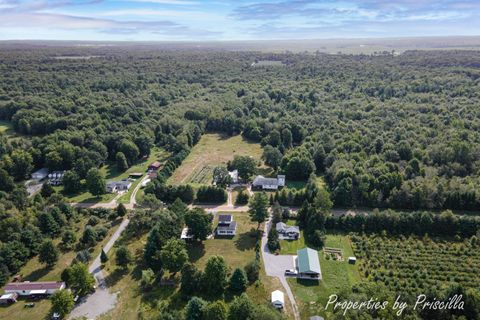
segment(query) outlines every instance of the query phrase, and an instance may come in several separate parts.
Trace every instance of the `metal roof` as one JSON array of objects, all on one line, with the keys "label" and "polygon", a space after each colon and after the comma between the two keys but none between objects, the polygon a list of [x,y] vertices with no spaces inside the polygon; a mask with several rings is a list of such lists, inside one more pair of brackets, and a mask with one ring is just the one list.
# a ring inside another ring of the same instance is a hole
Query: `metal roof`
[{"label": "metal roof", "polygon": [[307,247],[308,248],[301,249],[297,251],[298,261],[298,268],[300,273],[316,273],[321,274],[320,264],[319,262],[318,253],[317,251]]},{"label": "metal roof", "polygon": [[65,282],[13,282],[15,283],[10,283],[5,286],[3,290],[42,290],[55,289],[59,289],[65,286]]},{"label": "metal roof", "polygon": [[232,215],[228,214],[220,214],[218,217],[219,222],[230,222],[234,219],[232,219]]}]

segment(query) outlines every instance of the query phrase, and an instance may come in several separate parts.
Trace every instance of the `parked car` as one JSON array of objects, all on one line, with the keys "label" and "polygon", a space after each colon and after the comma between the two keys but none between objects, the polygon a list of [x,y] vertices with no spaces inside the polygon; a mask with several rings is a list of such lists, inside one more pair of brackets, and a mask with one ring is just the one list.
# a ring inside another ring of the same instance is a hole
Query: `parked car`
[{"label": "parked car", "polygon": [[35,303],[27,303],[26,302],[25,307],[32,308],[35,306]]},{"label": "parked car", "polygon": [[60,314],[56,312],[54,313],[53,314],[51,318],[53,320],[60,320]]},{"label": "parked car", "polygon": [[296,276],[298,275],[297,271],[292,269],[287,269],[289,270],[285,270],[285,275],[288,276]]}]

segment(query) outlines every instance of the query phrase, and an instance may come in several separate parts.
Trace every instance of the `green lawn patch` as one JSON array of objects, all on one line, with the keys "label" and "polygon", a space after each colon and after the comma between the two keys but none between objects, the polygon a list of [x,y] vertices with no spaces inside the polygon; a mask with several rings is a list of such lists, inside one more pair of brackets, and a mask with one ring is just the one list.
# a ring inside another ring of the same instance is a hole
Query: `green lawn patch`
[{"label": "green lawn patch", "polygon": [[[244,212],[228,213],[233,215],[234,220],[237,221],[237,233],[233,238],[229,237],[209,239],[200,244],[199,243],[191,244],[188,247],[190,261],[196,264],[201,269],[203,269],[209,257],[215,255],[220,255],[224,257],[229,267],[234,268],[243,266],[254,259],[255,255],[255,248],[256,240],[255,233],[251,231],[256,229],[257,224],[251,222],[248,213]],[[214,226],[216,226],[218,222],[218,214],[214,221]]]},{"label": "green lawn patch", "polygon": [[306,181],[292,181],[286,180],[286,187],[290,189],[300,190],[306,187]]}]

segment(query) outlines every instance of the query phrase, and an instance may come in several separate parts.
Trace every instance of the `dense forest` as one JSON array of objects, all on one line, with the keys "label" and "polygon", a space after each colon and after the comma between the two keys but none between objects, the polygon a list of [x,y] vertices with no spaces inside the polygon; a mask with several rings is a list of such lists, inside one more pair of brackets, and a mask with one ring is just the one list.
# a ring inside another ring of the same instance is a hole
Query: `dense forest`
[{"label": "dense forest", "polygon": [[[32,50],[8,46],[0,52],[0,119],[10,121],[20,139],[0,138],[2,190],[13,191],[13,181],[21,181],[35,168],[72,170],[81,178],[86,177],[88,170],[123,154],[129,164],[148,153],[155,143],[175,153],[190,149],[205,131],[225,132],[232,135],[240,133],[250,140],[261,142],[264,147],[266,163],[286,174],[289,180],[306,180],[312,172],[323,175],[329,186],[335,206],[362,206],[413,209],[459,209],[474,210],[479,208],[479,146],[480,140],[478,114],[480,53],[473,51],[407,52],[399,56],[386,55],[264,54],[249,52],[159,51],[126,47],[110,48],[85,48],[37,47]],[[282,65],[252,66],[252,62],[264,60],[283,61]]]},{"label": "dense forest", "polygon": [[[77,249],[84,249],[102,239],[117,214],[109,211],[76,211],[69,207],[60,194],[46,188],[29,198],[24,183],[34,170],[46,167],[50,170],[66,170],[64,192],[75,192],[83,180],[94,180],[102,164],[113,163],[124,170],[149,154],[155,145],[172,153],[158,178],[145,189],[161,200],[172,203],[178,198],[187,203],[193,203],[195,195],[192,186],[168,186],[165,181],[182,162],[205,132],[218,132],[242,136],[263,145],[263,162],[292,181],[309,181],[305,189],[294,193],[278,192],[270,201],[301,207],[298,218],[311,243],[321,243],[324,228],[358,233],[359,250],[369,250],[366,234],[386,232],[395,235],[457,236],[472,239],[478,231],[478,218],[459,218],[447,210],[480,210],[480,51],[412,51],[399,55],[343,55],[207,51],[164,51],[151,47],[56,47],[3,45],[0,49],[0,120],[14,128],[0,135],[0,285],[29,259],[52,244],[41,244],[44,239],[65,237],[64,246],[70,242],[63,229],[83,217],[91,217]],[[332,207],[369,207],[418,210],[412,213],[388,212],[337,218],[322,214]],[[196,194],[197,202],[220,203],[226,201],[226,192],[216,187],[201,187]],[[319,206],[308,193],[312,177],[322,176],[328,189]],[[421,210],[446,210],[438,215]],[[257,63],[263,61],[278,61],[282,63]],[[199,218],[193,214],[188,219]]]}]

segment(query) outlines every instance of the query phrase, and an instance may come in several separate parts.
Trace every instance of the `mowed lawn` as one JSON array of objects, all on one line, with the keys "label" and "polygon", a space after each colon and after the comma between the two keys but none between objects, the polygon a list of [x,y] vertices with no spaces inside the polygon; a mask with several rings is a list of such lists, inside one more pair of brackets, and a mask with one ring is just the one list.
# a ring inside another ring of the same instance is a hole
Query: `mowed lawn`
[{"label": "mowed lawn", "polygon": [[325,316],[326,314],[324,307],[328,299],[331,294],[338,294],[345,290],[350,290],[351,286],[361,281],[357,266],[349,264],[347,260],[349,256],[353,256],[353,253],[349,237],[342,234],[327,234],[326,243],[326,247],[342,248],[344,261],[327,260],[324,256],[323,251],[319,251],[320,263],[323,279],[319,282],[315,282],[307,280],[287,279],[293,291],[300,309],[302,319],[307,319],[311,316],[319,314]]},{"label": "mowed lawn", "polygon": [[261,160],[262,150],[260,144],[248,141],[239,135],[231,137],[226,135],[218,134],[205,134],[195,146],[179,168],[178,167],[168,181],[171,184],[183,184],[187,183],[196,184],[209,184],[212,179],[212,171],[215,166],[226,165],[227,161],[232,160],[235,155],[250,156],[257,160]]},{"label": "mowed lawn", "polygon": [[[255,258],[255,250],[256,238],[255,233],[251,230],[256,230],[257,224],[250,221],[250,218],[247,212],[237,212],[233,213],[227,212],[220,212],[220,214],[232,214],[235,221],[237,221],[237,231],[235,237],[217,237],[213,239],[208,239],[201,244],[198,243],[189,245],[188,248],[190,261],[196,264],[199,269],[203,269],[209,257],[215,255],[219,255],[224,257],[228,265],[232,270],[237,267],[242,267]],[[213,224],[216,226],[218,222],[218,214],[216,214]]]}]

